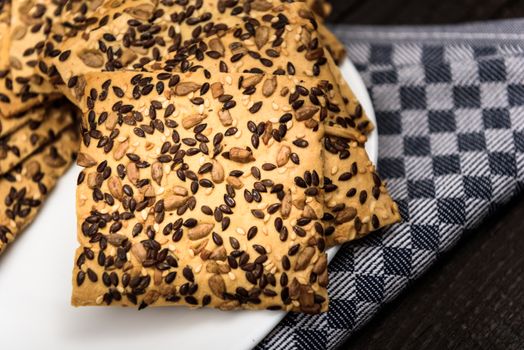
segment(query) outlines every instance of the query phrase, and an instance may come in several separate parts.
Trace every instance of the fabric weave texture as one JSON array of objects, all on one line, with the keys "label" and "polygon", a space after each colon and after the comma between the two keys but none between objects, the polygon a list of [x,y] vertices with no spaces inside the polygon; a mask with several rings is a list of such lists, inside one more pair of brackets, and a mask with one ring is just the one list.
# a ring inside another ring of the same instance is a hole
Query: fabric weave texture
[{"label": "fabric weave texture", "polygon": [[261,349],[334,349],[356,330],[362,326],[386,303],[392,300],[437,261],[440,254],[452,248],[459,238],[479,225],[499,207],[520,193],[524,182],[524,33],[524,21],[501,21],[489,23],[440,27],[361,27],[339,26],[334,28],[336,34],[346,44],[350,58],[360,72],[371,96],[376,114],[379,139],[378,172],[387,182],[392,195],[399,205],[403,222],[358,241],[344,245],[330,264],[330,309],[328,313],[313,316],[290,313],[256,348]]}]

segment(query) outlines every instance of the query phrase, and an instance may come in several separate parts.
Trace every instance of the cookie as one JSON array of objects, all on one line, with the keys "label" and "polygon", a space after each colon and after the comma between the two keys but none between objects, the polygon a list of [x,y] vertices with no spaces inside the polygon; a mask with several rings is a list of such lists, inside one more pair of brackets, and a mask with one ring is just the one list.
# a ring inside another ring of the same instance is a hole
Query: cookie
[{"label": "cookie", "polygon": [[324,177],[324,189],[325,213],[322,219],[325,226],[326,241],[328,246],[333,246],[360,238],[378,229],[400,221],[400,216],[397,204],[391,198],[385,185],[377,174],[374,166],[367,156],[364,146],[348,139],[330,135],[326,135],[324,139],[324,147],[326,151]]},{"label": "cookie", "polygon": [[[313,77],[333,84],[333,104],[338,105],[343,95],[334,74],[340,74],[337,66],[326,50],[318,31],[318,25],[313,14],[301,2],[285,4],[274,2],[278,5],[264,9],[251,10],[250,15],[240,15],[229,18],[221,15],[232,28],[206,37],[179,50],[161,63],[153,63],[143,68],[149,69],[149,67],[184,71],[202,68],[233,72],[271,73],[277,75],[291,75]],[[365,123],[371,125],[351,91],[346,90],[347,118],[353,119],[356,124]],[[326,128],[329,134],[336,127],[344,129],[335,133],[348,137],[356,137],[363,141],[362,137],[350,131],[346,123],[340,124],[335,120]]]},{"label": "cookie", "polygon": [[338,123],[338,126],[342,126],[344,128],[350,127],[365,135],[369,134],[373,130],[374,126],[372,122],[370,121],[360,103],[349,86],[348,82],[344,78],[340,69],[335,63],[333,58],[329,51],[326,54],[326,58],[329,63],[333,76],[332,83],[338,87],[340,94],[343,108],[340,108],[346,112],[341,114],[350,115],[350,119],[346,119],[346,122],[351,125],[344,125],[344,123]]},{"label": "cookie", "polygon": [[0,4],[0,137],[7,130],[14,129],[10,126],[6,127],[7,121],[2,120],[11,117],[23,112],[45,100],[43,96],[39,96],[33,93],[27,92],[17,96],[13,90],[13,81],[9,67],[10,63],[9,59],[10,41],[11,1],[1,1]]},{"label": "cookie", "polygon": [[53,143],[46,146],[9,172],[0,177],[0,255],[9,244],[20,234],[23,229],[33,221],[46,197],[56,184],[62,174],[69,168],[78,149],[79,141],[76,128],[69,128],[62,133]]},{"label": "cookie", "polygon": [[[46,68],[39,64],[42,51],[54,19],[60,12],[63,1],[57,0],[11,0],[10,39],[9,59],[10,65],[10,69],[13,82],[13,90],[15,94],[40,93],[51,93],[55,90],[51,84],[44,78],[46,72]],[[43,68],[44,72],[40,72]]]},{"label": "cookie", "polygon": [[[181,7],[173,5],[156,8],[148,1],[123,2],[117,7],[108,8],[108,4],[101,5],[92,14],[87,28],[80,23],[76,26],[83,28],[82,32],[74,31],[60,40],[60,44],[49,49],[55,55],[49,62],[55,69],[60,78],[54,77],[54,81],[64,83],[64,93],[73,100],[81,98],[78,93],[85,90],[82,74],[93,71],[129,69],[141,70],[159,69],[165,62],[168,69],[174,69],[178,66],[182,72],[193,69],[193,65],[215,66],[222,71],[239,72],[249,71],[302,76],[314,76],[321,80],[334,80],[330,68],[334,63],[324,56],[325,51],[315,31],[316,25],[313,14],[304,3],[288,3],[256,1],[243,8],[227,5],[223,1],[197,2],[199,16],[192,17],[197,5]],[[150,39],[146,41],[136,40],[138,28],[144,28]],[[334,86],[334,98],[340,98],[341,94]],[[349,130],[345,136],[358,137]],[[336,121],[328,129],[339,127]],[[159,11],[165,16],[153,15]]]},{"label": "cookie", "polygon": [[[357,138],[348,138],[343,135],[334,133],[326,133],[323,142],[325,152],[324,175],[324,187],[325,213],[322,219],[325,226],[326,241],[329,247],[340,244],[360,238],[372,232],[400,221],[400,216],[397,205],[390,196],[385,185],[381,180],[364,147],[364,143]],[[343,125],[359,132],[366,133],[370,132],[373,126],[366,117],[362,117],[365,113],[343,77],[339,69],[335,66],[335,80],[343,92],[342,101],[340,105],[341,115],[352,115],[352,118],[342,118],[337,125]],[[326,53],[327,60],[332,60],[331,55]],[[327,120],[328,124],[332,122]]]},{"label": "cookie", "polygon": [[14,132],[5,136],[0,139],[0,175],[6,173],[33,153],[44,145],[53,141],[61,131],[69,127],[73,124],[76,111],[72,106],[65,101],[61,100],[46,106],[38,107],[26,113],[21,119],[25,121],[24,125]]},{"label": "cookie", "polygon": [[[85,168],[79,176],[77,195],[78,235],[79,244],[73,278],[73,305],[136,305],[140,307],[168,305],[207,306],[223,309],[269,309],[318,313],[327,309],[327,260],[324,251],[323,229],[319,221],[323,214],[321,186],[323,125],[320,121],[323,97],[309,100],[313,90],[323,91],[321,86],[310,86],[298,77],[282,76],[263,76],[259,79],[249,79],[240,74],[207,74],[201,70],[183,74],[164,72],[104,72],[85,75],[86,93],[81,104],[84,111],[83,140],[77,163]],[[290,97],[297,91],[295,102],[290,102]]]},{"label": "cookie", "polygon": [[[91,4],[84,1],[72,1],[65,8],[61,16],[53,27],[53,40],[48,40],[43,54],[45,63],[50,67],[49,78],[55,85],[62,83],[70,84],[69,79],[94,71],[106,70],[110,71],[119,70],[126,67],[140,56],[146,58],[153,55],[153,51],[165,50],[168,29],[159,25],[165,22],[163,17],[153,18],[154,12],[159,6],[156,2],[144,0],[95,1]],[[138,22],[145,24],[151,18],[150,25],[139,29],[139,38],[136,38]],[[183,6],[171,2],[165,5],[177,9],[183,9]],[[146,40],[141,40],[140,36],[151,38]],[[194,0],[186,3],[195,3]]]}]

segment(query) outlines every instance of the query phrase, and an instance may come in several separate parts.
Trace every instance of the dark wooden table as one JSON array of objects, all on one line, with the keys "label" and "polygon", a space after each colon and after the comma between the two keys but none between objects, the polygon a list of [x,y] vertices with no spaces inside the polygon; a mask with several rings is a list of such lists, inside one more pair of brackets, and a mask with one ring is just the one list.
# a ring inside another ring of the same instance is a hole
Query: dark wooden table
[{"label": "dark wooden table", "polygon": [[[414,283],[402,296],[386,307],[368,324],[344,344],[343,349],[476,349],[524,349],[524,198],[513,201],[478,229],[464,237],[452,251],[442,256],[441,260],[423,277]],[[330,22],[360,24],[421,24],[452,23],[492,19],[524,17],[524,0],[331,0],[334,10]]]}]

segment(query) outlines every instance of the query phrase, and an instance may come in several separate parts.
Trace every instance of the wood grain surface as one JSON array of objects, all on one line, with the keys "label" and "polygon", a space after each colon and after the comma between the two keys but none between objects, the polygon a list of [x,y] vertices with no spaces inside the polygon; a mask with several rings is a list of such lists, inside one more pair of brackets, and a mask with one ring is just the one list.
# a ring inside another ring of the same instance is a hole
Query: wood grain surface
[{"label": "wood grain surface", "polygon": [[[381,310],[375,318],[343,345],[342,349],[431,349],[524,350],[524,197],[514,201],[501,210],[479,228],[467,234],[453,250],[443,255],[438,263],[423,277],[414,283],[395,301]],[[524,17],[524,0],[331,0],[334,9],[330,21],[338,23],[365,24],[434,24]]]}]

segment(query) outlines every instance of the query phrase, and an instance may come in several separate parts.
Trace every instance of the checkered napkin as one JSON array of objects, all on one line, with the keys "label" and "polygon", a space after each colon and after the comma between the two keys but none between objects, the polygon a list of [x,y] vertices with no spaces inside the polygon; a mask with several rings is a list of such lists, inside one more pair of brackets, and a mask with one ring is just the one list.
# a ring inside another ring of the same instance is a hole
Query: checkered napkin
[{"label": "checkered napkin", "polygon": [[388,181],[391,194],[398,202],[403,219],[402,223],[356,242],[345,245],[330,264],[330,309],[328,313],[315,316],[290,314],[258,345],[258,349],[333,349],[364,324],[385,304],[401,293],[411,281],[421,276],[438,258],[441,253],[451,248],[464,233],[476,227],[499,206],[520,193],[524,183],[524,33],[524,20],[441,27],[336,27],[335,32],[347,45],[350,57],[361,73],[370,92],[377,117],[379,140],[379,174]]}]

